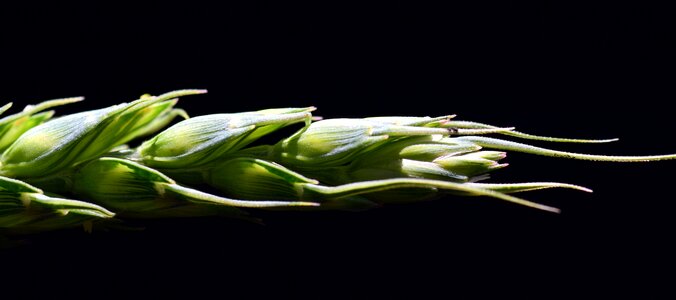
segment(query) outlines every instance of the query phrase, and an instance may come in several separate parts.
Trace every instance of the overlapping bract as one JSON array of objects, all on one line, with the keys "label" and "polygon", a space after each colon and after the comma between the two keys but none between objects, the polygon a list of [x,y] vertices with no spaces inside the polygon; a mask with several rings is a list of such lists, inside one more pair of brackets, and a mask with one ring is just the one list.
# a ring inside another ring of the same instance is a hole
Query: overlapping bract
[{"label": "overlapping bract", "polygon": [[[81,101],[84,97],[73,97],[71,98],[67,98],[45,101],[36,105],[29,105],[24,108],[23,111],[4,117],[0,121],[0,152],[1,152],[8,148],[17,138],[30,129],[47,121],[54,115],[54,111],[50,111],[42,112],[45,110],[53,107]],[[0,115],[10,108],[12,107],[12,103],[9,103],[0,108]]]},{"label": "overlapping bract", "polygon": [[146,165],[153,167],[164,169],[191,168],[210,163],[231,152],[241,149],[257,139],[276,130],[294,123],[305,121],[309,123],[314,106],[307,108],[296,108],[270,109],[258,111],[229,114],[215,114],[196,117],[183,121],[167,129],[141,145],[138,149],[140,160]]},{"label": "overlapping bract", "polygon": [[[445,195],[486,196],[547,211],[559,212],[556,208],[528,201],[508,194],[546,188],[567,188],[590,192],[586,188],[570,184],[551,182],[504,183],[483,183],[490,172],[508,166],[502,162],[508,151],[587,160],[629,162],[676,159],[676,155],[642,156],[606,156],[563,152],[485,136],[489,134],[499,134],[524,139],[558,142],[586,143],[609,142],[614,140],[587,140],[537,136],[481,123],[453,120],[454,116],[428,117],[374,117],[359,119],[329,119],[312,122],[314,107],[269,109],[242,113],[214,114],[189,118],[184,110],[174,108],[178,97],[204,93],[204,90],[181,90],[154,97],[146,95],[135,101],[106,108],[69,115],[46,122],[54,115],[52,111],[40,112],[48,108],[81,100],[74,98],[47,101],[0,120],[0,229],[30,232],[93,224],[113,218],[142,218],[189,217],[219,215],[252,220],[245,209],[362,210],[385,204],[433,199]],[[296,123],[304,123],[303,127],[294,134],[272,145],[255,145],[259,138]],[[126,149],[126,143],[143,136],[151,136],[137,148]],[[186,118],[161,132],[177,115]],[[8,109],[10,104],[0,108],[0,113]]]}]

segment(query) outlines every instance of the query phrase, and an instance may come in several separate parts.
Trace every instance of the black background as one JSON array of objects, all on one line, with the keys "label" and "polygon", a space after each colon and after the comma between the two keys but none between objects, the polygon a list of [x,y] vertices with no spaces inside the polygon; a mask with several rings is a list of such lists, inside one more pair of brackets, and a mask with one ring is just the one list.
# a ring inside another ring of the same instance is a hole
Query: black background
[{"label": "black background", "polygon": [[[144,93],[157,94],[181,88],[207,88],[209,95],[184,98],[179,105],[193,115],[293,106],[318,106],[317,114],[326,117],[362,117],[374,115],[430,115],[459,114],[458,118],[508,126],[536,134],[590,138],[620,137],[620,142],[604,145],[550,145],[574,151],[614,154],[652,154],[676,152],[671,109],[666,107],[674,98],[674,9],[665,6],[611,2],[591,4],[520,4],[508,1],[473,5],[385,4],[265,4],[258,2],[212,5],[192,1],[171,5],[158,1],[142,5],[88,4],[4,7],[1,13],[0,100],[20,106],[46,99],[82,95],[88,100],[58,110],[64,113],[96,108],[134,99]],[[428,203],[389,207],[362,213],[325,212],[321,213],[262,212],[266,226],[212,218],[148,222],[146,231],[85,234],[76,230],[34,236],[28,245],[3,251],[4,276],[41,286],[47,283],[94,287],[124,295],[137,288],[150,292],[233,293],[288,295],[313,291],[317,295],[373,295],[409,293],[455,293],[469,288],[473,292],[542,291],[542,296],[590,288],[601,293],[660,293],[673,278],[659,274],[673,269],[672,171],[675,162],[636,164],[593,163],[509,154],[510,167],[495,173],[492,181],[564,181],[594,188],[593,194],[563,190],[528,193],[524,197],[563,208],[563,214],[555,215],[483,198],[450,198]]]}]

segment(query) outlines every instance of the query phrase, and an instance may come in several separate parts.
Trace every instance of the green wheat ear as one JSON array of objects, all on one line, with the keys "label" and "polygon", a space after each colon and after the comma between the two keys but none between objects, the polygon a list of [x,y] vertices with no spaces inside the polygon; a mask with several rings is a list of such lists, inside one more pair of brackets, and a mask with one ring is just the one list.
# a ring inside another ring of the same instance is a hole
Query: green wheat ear
[{"label": "green wheat ear", "polygon": [[[566,152],[488,136],[563,143],[607,143],[618,139],[596,140],[539,136],[482,123],[454,120],[454,114],[435,117],[386,116],[362,118],[323,119],[311,116],[315,107],[278,108],[236,113],[218,113],[190,118],[184,110],[175,107],[179,97],[205,93],[205,90],[180,90],[156,96],[145,95],[132,102],[55,118],[51,107],[79,101],[83,98],[57,99],[26,107],[23,111],[0,119],[0,230],[32,232],[79,226],[91,227],[93,223],[108,219],[220,216],[256,221],[250,214],[257,209],[278,210],[363,210],[396,203],[425,201],[446,196],[482,196],[550,212],[559,212],[558,208],[526,200],[511,194],[543,189],[560,188],[591,192],[588,188],[568,183],[548,182],[496,183],[488,181],[489,175],[507,167],[506,156],[512,152],[581,160],[616,162],[643,162],[676,159],[676,154],[643,156],[612,156]],[[305,124],[300,130],[269,145],[254,144],[260,139],[284,127],[297,123]],[[185,119],[164,130],[177,116]],[[11,108],[10,103],[0,107],[0,114]],[[146,138],[135,148],[135,139]]]}]

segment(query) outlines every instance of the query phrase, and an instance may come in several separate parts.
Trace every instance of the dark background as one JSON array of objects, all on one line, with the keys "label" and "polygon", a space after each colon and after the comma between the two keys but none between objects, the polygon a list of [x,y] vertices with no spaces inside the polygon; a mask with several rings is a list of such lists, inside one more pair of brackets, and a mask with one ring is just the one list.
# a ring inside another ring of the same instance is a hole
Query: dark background
[{"label": "dark background", "polygon": [[[536,134],[590,138],[621,137],[619,142],[606,145],[550,145],[558,148],[584,152],[615,154],[652,154],[676,152],[669,102],[674,100],[674,9],[665,6],[611,2],[592,4],[520,4],[509,1],[473,5],[383,4],[265,4],[258,2],[212,5],[191,1],[172,6],[159,1],[126,6],[114,2],[98,6],[88,4],[6,7],[0,11],[1,102],[14,101],[17,107],[45,99],[83,95],[88,100],[58,110],[64,113],[96,108],[134,99],[144,93],[157,94],[181,88],[207,88],[209,95],[186,98],[179,104],[193,115],[279,107],[316,105],[323,117],[362,117],[374,115],[429,115],[458,114],[460,118],[516,128]],[[369,295],[442,292],[450,295],[469,288],[474,293],[542,290],[541,296],[591,288],[600,293],[659,293],[671,279],[657,274],[673,270],[672,170],[676,162],[636,164],[591,163],[512,154],[507,159],[511,166],[494,174],[493,181],[564,181],[594,188],[593,195],[559,189],[522,195],[527,198],[560,207],[564,213],[556,215],[482,198],[449,198],[434,202],[384,208],[362,213],[326,212],[322,213],[262,212],[265,227],[221,219],[203,219],[148,222],[146,231],[86,234],[76,230],[34,236],[27,245],[3,251],[6,276],[36,284],[70,282],[124,294],[132,288],[155,292],[273,293],[280,296],[315,291],[328,294]]]}]

